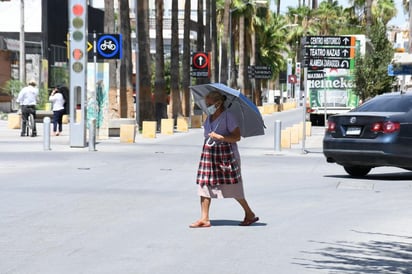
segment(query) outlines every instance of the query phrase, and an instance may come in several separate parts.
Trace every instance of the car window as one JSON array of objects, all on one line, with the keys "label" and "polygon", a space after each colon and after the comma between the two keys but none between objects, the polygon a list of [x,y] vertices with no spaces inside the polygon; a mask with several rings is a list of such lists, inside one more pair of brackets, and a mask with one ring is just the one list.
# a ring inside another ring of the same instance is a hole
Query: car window
[{"label": "car window", "polygon": [[398,96],[382,96],[376,97],[366,102],[360,106],[352,110],[354,112],[360,111],[361,112],[409,112],[412,108],[412,96],[404,96],[400,95]]}]

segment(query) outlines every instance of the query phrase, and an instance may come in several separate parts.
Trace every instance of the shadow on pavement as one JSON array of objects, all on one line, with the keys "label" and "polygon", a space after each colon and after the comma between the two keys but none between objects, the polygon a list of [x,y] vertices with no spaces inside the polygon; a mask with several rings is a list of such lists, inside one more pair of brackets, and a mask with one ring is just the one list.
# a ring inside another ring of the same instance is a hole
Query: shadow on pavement
[{"label": "shadow on pavement", "polygon": [[374,174],[370,174],[366,176],[362,177],[352,177],[348,175],[326,175],[323,177],[332,178],[345,178],[355,180],[373,180],[394,181],[405,181],[412,180],[412,172],[405,171],[407,172],[384,173]]},{"label": "shadow on pavement", "polygon": [[366,273],[396,273],[403,274],[412,273],[412,238],[403,236],[378,233],[352,231],[356,233],[369,234],[365,236],[381,238],[381,240],[373,240],[362,242],[350,242],[346,241],[332,242],[325,242],[309,241],[322,247],[314,251],[301,251],[304,257],[300,258],[295,258],[293,264],[299,265],[305,268],[315,270],[323,270],[329,273],[357,273],[361,274]]},{"label": "shadow on pavement", "polygon": [[[214,226],[239,226],[239,223],[242,221],[236,220],[211,220],[211,225]],[[259,222],[257,222],[251,225],[252,226],[265,226],[268,224],[257,221]]]}]

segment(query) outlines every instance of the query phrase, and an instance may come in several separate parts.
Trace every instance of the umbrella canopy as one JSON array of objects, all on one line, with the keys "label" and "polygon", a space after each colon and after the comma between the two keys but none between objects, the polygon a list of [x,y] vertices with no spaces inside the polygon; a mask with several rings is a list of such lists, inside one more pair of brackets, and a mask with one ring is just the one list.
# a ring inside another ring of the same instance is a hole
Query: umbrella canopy
[{"label": "umbrella canopy", "polygon": [[211,91],[216,90],[223,94],[227,97],[225,104],[226,109],[234,115],[238,121],[242,137],[249,137],[253,136],[264,135],[264,130],[265,126],[259,110],[250,100],[237,90],[231,88],[223,84],[217,83],[210,83],[212,84],[207,84],[192,86],[190,88],[194,98],[194,102],[207,114],[207,108],[205,100],[205,96]]}]

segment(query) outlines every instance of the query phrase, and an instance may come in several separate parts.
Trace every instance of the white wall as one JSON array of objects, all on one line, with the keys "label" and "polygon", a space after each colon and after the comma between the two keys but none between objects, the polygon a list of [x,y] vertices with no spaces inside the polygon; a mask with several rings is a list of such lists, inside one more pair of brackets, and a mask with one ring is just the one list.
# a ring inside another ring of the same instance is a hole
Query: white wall
[{"label": "white wall", "polygon": [[[20,32],[20,0],[11,0],[7,2],[0,2],[0,32]],[[41,21],[42,9],[41,0],[24,0],[25,20],[25,32],[41,32]]]}]

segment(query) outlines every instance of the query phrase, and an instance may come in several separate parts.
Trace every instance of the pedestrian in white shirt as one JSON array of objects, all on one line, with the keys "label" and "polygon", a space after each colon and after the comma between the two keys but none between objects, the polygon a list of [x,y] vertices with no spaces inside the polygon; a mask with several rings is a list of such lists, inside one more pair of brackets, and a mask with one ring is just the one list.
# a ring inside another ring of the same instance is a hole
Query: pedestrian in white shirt
[{"label": "pedestrian in white shirt", "polygon": [[[33,114],[34,119],[36,119],[36,110],[37,100],[39,92],[38,88],[36,88],[36,83],[34,80],[30,80],[28,84],[29,85],[25,87],[19,92],[18,96],[17,101],[21,105],[22,117],[22,124],[21,137],[26,136],[26,126],[28,118],[30,114]],[[36,124],[35,122],[34,125],[33,131],[31,136],[34,137],[37,135]]]},{"label": "pedestrian in white shirt", "polygon": [[65,105],[65,99],[61,90],[61,88],[54,88],[49,98],[49,100],[52,104],[53,116],[53,132],[55,136],[59,136],[61,133],[63,128],[62,127],[62,118],[65,112],[65,108],[64,103]]}]

